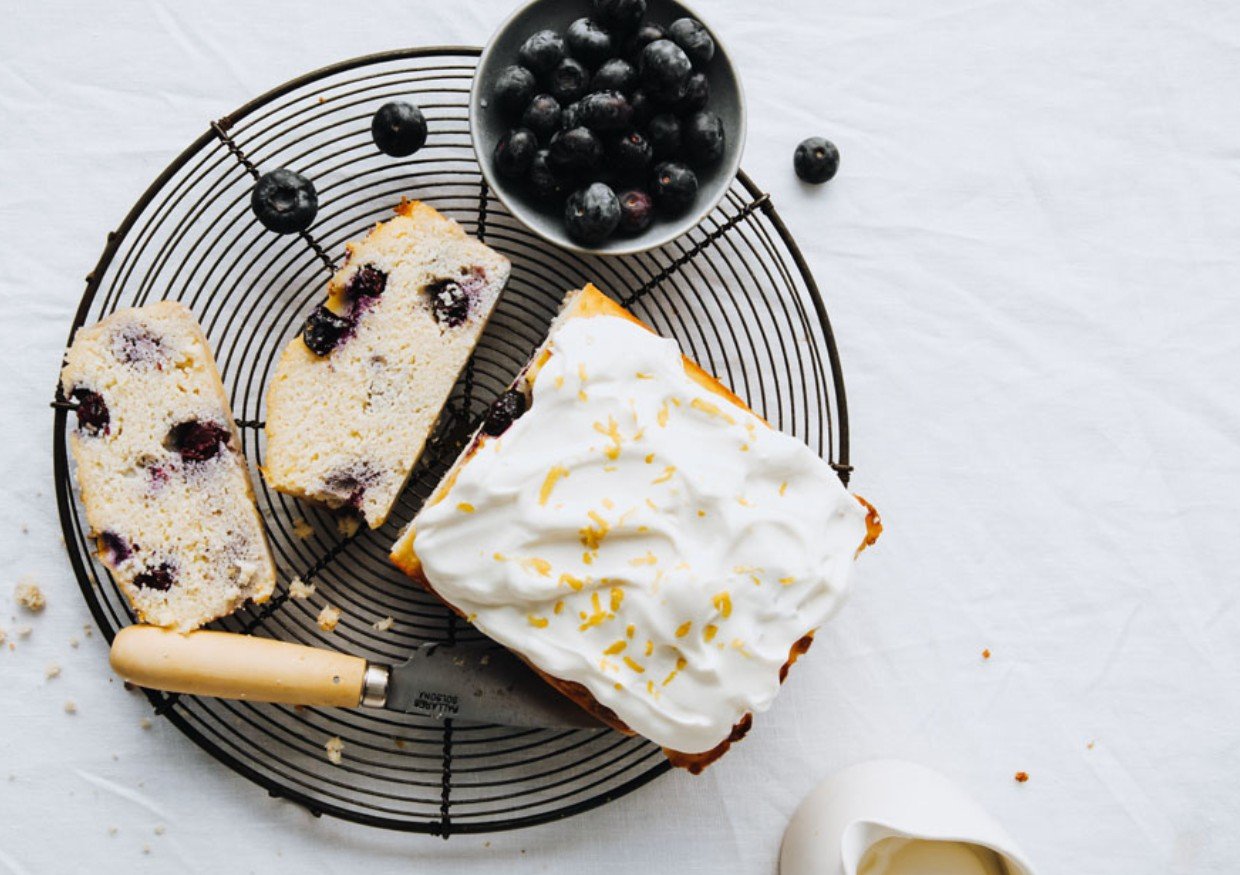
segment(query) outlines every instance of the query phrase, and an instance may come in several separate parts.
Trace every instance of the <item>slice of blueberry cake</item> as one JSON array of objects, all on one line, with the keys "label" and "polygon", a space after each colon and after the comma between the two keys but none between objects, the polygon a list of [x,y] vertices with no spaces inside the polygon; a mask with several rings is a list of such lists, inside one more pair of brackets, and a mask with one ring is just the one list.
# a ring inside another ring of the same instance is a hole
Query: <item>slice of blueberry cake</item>
[{"label": "slice of blueberry cake", "polygon": [[348,260],[329,282],[327,301],[310,314],[300,334],[284,349],[267,397],[267,452],[261,471],[274,489],[336,508],[348,507],[359,513],[373,529],[383,524],[422,452],[426,439],[486,324],[510,273],[509,260],[464,233],[458,224],[423,203],[404,202],[391,220],[378,224],[365,239],[347,244]]},{"label": "slice of blueberry cake", "polygon": [[231,612],[246,601],[266,602],[275,584],[275,570],[226,395],[208,343],[192,314],[181,304],[167,301],[120,312],[78,332],[67,354],[61,377],[61,393],[72,402],[70,442],[82,501],[100,555],[143,622],[188,631]]}]

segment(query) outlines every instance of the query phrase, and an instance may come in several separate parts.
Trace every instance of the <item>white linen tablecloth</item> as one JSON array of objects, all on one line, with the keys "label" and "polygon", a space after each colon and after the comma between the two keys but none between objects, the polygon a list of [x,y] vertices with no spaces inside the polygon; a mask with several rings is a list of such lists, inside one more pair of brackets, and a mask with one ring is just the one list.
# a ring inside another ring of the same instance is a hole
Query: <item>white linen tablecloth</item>
[{"label": "white linen tablecloth", "polygon": [[[1223,873],[1240,866],[1240,514],[1240,5],[1220,2],[949,0],[945,2],[699,0],[737,59],[751,105],[746,169],[773,198],[820,280],[840,345],[852,417],[856,489],[882,509],[888,531],[857,567],[855,593],[748,739],[702,777],[673,773],[612,805],[560,823],[510,834],[437,840],[315,819],[223,768],[162,720],[141,729],[150,707],[112,678],[64,554],[52,492],[49,402],[71,316],[105,237],[159,170],[212,120],[286,78],[336,60],[401,45],[483,43],[511,2],[207,2],[0,2],[0,291],[3,297],[0,543],[0,624],[16,647],[0,655],[0,872],[577,872],[774,873],[782,828],[804,794],[833,769],[877,755],[911,758],[948,773],[997,814],[1044,873]],[[839,178],[822,189],[799,184],[790,167],[794,145],[814,133],[834,139],[844,156]],[[28,574],[47,592],[48,609],[31,619],[12,602],[12,585]]]}]

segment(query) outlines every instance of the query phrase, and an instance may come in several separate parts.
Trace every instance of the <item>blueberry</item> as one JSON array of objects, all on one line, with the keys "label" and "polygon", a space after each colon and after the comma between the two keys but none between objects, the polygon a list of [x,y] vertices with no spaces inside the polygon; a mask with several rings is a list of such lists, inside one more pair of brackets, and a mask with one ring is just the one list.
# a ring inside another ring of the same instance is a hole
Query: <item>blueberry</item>
[{"label": "blueberry", "polygon": [[328,492],[332,493],[343,503],[354,508],[360,508],[366,489],[378,482],[378,476],[374,469],[365,463],[359,463],[346,468],[335,470],[324,478],[324,486]]},{"label": "blueberry", "polygon": [[518,51],[518,58],[521,65],[538,75],[548,75],[568,54],[564,39],[553,30],[540,30],[527,38]]},{"label": "blueberry", "polygon": [[701,166],[711,165],[719,161],[723,154],[725,143],[725,134],[722,120],[714,112],[700,111],[688,117],[683,126],[683,142],[687,155],[692,162]]},{"label": "blueberry", "polygon": [[110,531],[104,531],[99,536],[97,542],[100,557],[111,567],[116,567],[125,562],[132,554],[132,549],[126,540],[114,532]]},{"label": "blueberry", "polygon": [[593,7],[595,18],[617,32],[626,32],[638,26],[647,9],[647,0],[594,0]]},{"label": "blueberry", "polygon": [[346,294],[353,300],[378,297],[385,291],[388,274],[371,264],[366,264],[356,270],[346,284]]},{"label": "blueberry", "polygon": [[613,41],[610,33],[598,23],[588,18],[579,18],[570,24],[565,34],[571,55],[592,69],[597,67],[613,55]]},{"label": "blueberry", "polygon": [[561,130],[567,130],[584,125],[581,114],[581,103],[579,99],[565,107],[561,114]]},{"label": "blueberry", "polygon": [[324,306],[319,306],[307,319],[301,332],[304,343],[315,355],[324,356],[330,353],[338,344],[352,326],[352,322],[348,319],[337,315]]},{"label": "blueberry", "polygon": [[78,430],[90,435],[106,434],[109,432],[110,418],[109,408],[99,393],[84,389],[75,389],[70,396],[78,403],[75,410],[78,426]]},{"label": "blueberry", "polygon": [[668,37],[682,48],[693,64],[699,69],[710,62],[715,52],[715,42],[701,22],[691,18],[680,18],[668,26]]},{"label": "blueberry", "polygon": [[584,65],[579,61],[573,58],[566,58],[552,71],[549,81],[549,90],[563,107],[578,100],[587,92],[590,75]]},{"label": "blueberry", "polygon": [[644,177],[653,157],[653,150],[647,139],[639,131],[631,130],[613,140],[609,143],[608,158],[611,166],[617,174],[623,177]]},{"label": "blueberry", "polygon": [[135,586],[141,589],[148,589],[160,591],[168,591],[173,585],[175,581],[174,567],[169,563],[165,562],[153,566],[149,566],[135,576],[133,582]]},{"label": "blueberry", "polygon": [[596,132],[622,130],[630,125],[632,117],[632,108],[625,96],[617,91],[600,91],[586,95],[581,101],[580,113],[583,124]]},{"label": "blueberry", "polygon": [[655,167],[652,185],[652,195],[655,203],[662,212],[669,215],[676,215],[684,212],[693,202],[696,197],[698,186],[697,178],[691,169],[679,162],[663,162]]},{"label": "blueberry", "polygon": [[112,346],[113,354],[121,361],[136,368],[154,367],[161,370],[168,356],[159,337],[139,325],[131,325],[125,327],[113,337]]},{"label": "blueberry", "polygon": [[450,279],[440,279],[426,285],[426,291],[429,296],[434,317],[439,324],[445,324],[449,327],[457,327],[465,321],[469,313],[470,305],[468,296],[457,281]]},{"label": "blueberry", "polygon": [[165,447],[178,453],[186,462],[205,462],[217,456],[222,446],[227,446],[231,439],[231,434],[228,429],[217,423],[192,419],[177,424],[171,428],[164,441]]},{"label": "blueberry", "polygon": [[527,401],[524,394],[516,390],[507,390],[494,401],[488,410],[487,414],[482,426],[482,433],[492,437],[497,437],[504,433],[516,419],[523,415],[527,408]]},{"label": "blueberry", "polygon": [[683,97],[688,79],[692,71],[692,65],[688,57],[680,47],[669,39],[660,39],[649,44],[643,49],[640,64],[640,73],[643,84],[652,95],[673,102]]},{"label": "blueberry", "polygon": [[639,62],[643,49],[650,43],[667,38],[667,32],[662,26],[652,22],[646,22],[639,27],[625,42],[622,48],[622,54],[634,64]]},{"label": "blueberry", "polygon": [[524,67],[514,65],[503,69],[497,76],[493,88],[493,97],[501,112],[512,118],[518,118],[534,95],[536,86],[534,74]]},{"label": "blueberry", "polygon": [[653,220],[653,203],[649,194],[639,189],[634,189],[623,192],[619,196],[621,214],[619,225],[620,230],[629,234],[637,234],[649,227]]},{"label": "blueberry", "polygon": [[371,133],[375,144],[382,153],[395,157],[404,157],[415,153],[425,144],[427,137],[427,125],[425,117],[418,107],[410,103],[401,101],[393,101],[383,105],[375,114],[371,123]]},{"label": "blueberry", "polygon": [[541,143],[546,143],[554,133],[560,129],[563,114],[559,103],[551,94],[540,94],[535,96],[526,108],[521,119],[522,126],[532,131]]},{"label": "blueberry", "polygon": [[683,114],[705,109],[709,101],[709,83],[705,75],[697,71],[688,78],[684,94],[676,106],[677,112]]},{"label": "blueberry", "polygon": [[277,169],[261,176],[253,188],[251,196],[251,208],[261,224],[269,230],[281,234],[298,233],[305,230],[312,224],[317,212],[317,194],[310,180],[298,173],[285,169]]},{"label": "blueberry", "polygon": [[647,125],[647,136],[652,146],[654,157],[659,158],[673,158],[679,156],[682,146],[682,132],[680,123],[673,114],[663,113],[653,117]]},{"label": "blueberry", "polygon": [[552,137],[548,149],[548,162],[552,168],[561,173],[573,175],[587,174],[598,169],[602,160],[603,149],[598,137],[586,127],[579,127],[559,132]]},{"label": "blueberry", "polygon": [[637,83],[638,76],[636,68],[627,61],[619,58],[612,58],[601,65],[595,73],[590,84],[591,91],[616,91],[628,94],[632,92]]},{"label": "blueberry", "polygon": [[655,111],[653,103],[645,91],[638,89],[633,92],[629,98],[633,111],[633,123],[636,127],[644,129]]},{"label": "blueberry", "polygon": [[548,151],[544,149],[537,152],[532,162],[527,175],[532,190],[535,196],[541,200],[548,201],[558,201],[563,197],[567,187],[565,181],[560,174],[551,167],[548,158]]},{"label": "blueberry", "polygon": [[532,131],[524,128],[514,128],[507,133],[497,142],[494,154],[495,167],[501,176],[512,179],[523,177],[527,172],[538,149],[538,139]]},{"label": "blueberry", "polygon": [[834,177],[838,170],[840,159],[839,151],[834,144],[824,138],[812,137],[801,142],[797,147],[794,154],[794,168],[799,178],[809,183],[820,184],[828,181]]},{"label": "blueberry", "polygon": [[570,236],[583,244],[595,244],[604,240],[614,232],[620,220],[620,203],[614,191],[605,184],[596,182],[571,194],[565,206],[565,222]]}]

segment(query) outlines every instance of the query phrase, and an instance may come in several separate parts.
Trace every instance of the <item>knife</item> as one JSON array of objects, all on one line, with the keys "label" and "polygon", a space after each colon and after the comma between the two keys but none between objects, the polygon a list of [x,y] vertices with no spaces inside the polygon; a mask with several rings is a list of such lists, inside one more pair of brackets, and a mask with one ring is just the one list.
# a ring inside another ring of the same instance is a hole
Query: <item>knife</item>
[{"label": "knife", "polygon": [[154,626],[134,625],[118,631],[109,653],[112,669],[124,679],[140,687],[194,695],[311,706],[380,708],[435,718],[518,727],[603,729],[603,725],[571,700],[555,691],[510,652],[496,647],[427,644],[417,647],[406,662],[392,666],[372,663],[362,658],[317,648],[246,635],[204,630],[183,634]]}]

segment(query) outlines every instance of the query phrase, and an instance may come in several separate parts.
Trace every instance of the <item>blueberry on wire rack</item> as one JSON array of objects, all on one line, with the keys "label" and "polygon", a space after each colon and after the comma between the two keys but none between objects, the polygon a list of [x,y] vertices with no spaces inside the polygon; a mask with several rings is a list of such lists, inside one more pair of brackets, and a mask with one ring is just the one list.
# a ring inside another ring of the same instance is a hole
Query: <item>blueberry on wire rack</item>
[{"label": "blueberry on wire rack", "polygon": [[314,185],[307,177],[290,170],[282,168],[261,175],[251,192],[251,208],[260,223],[269,230],[281,234],[291,234],[305,231],[312,224],[317,213],[318,203]]}]

